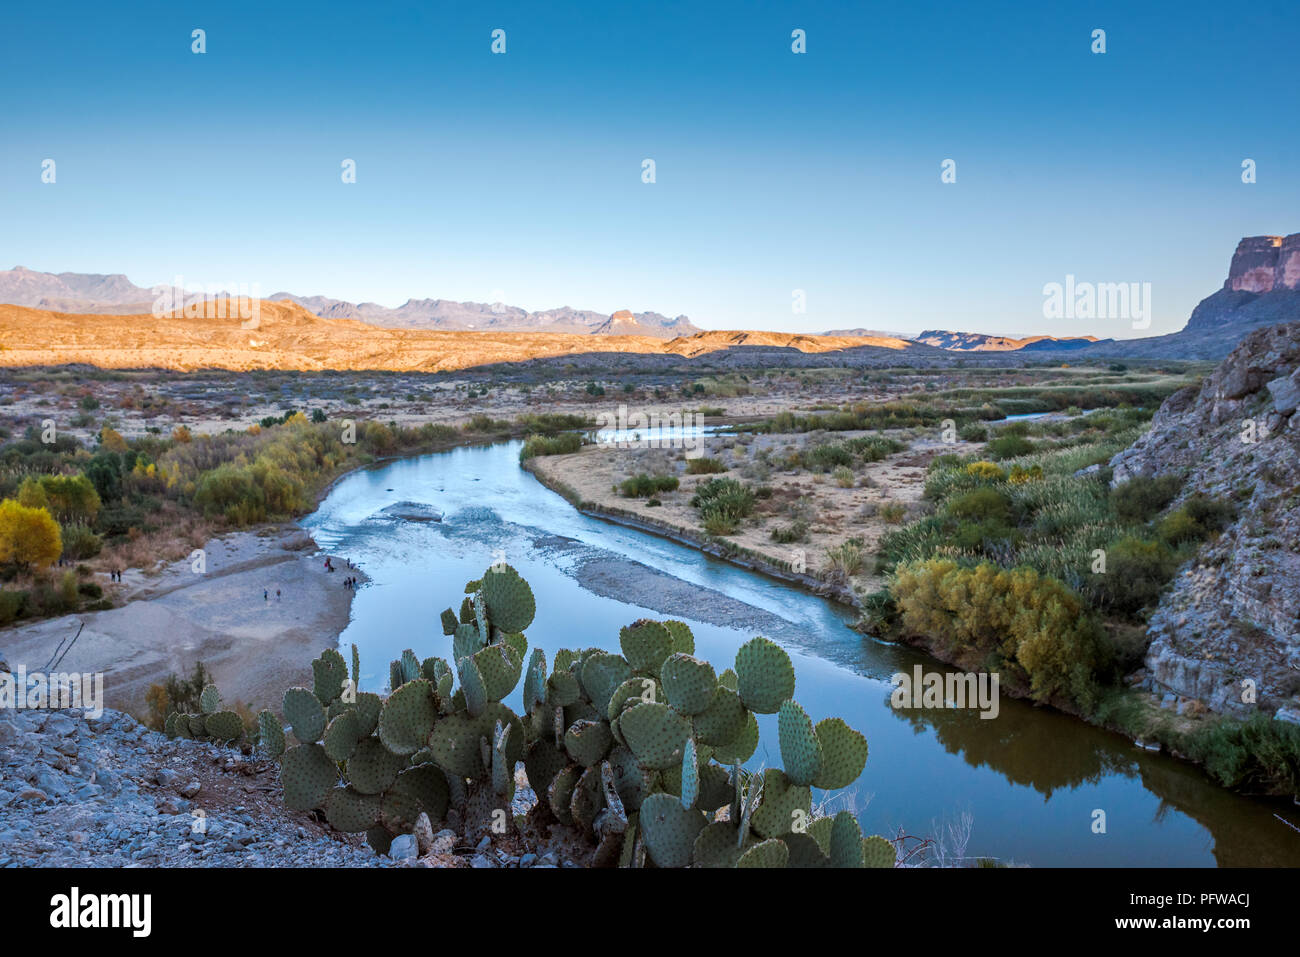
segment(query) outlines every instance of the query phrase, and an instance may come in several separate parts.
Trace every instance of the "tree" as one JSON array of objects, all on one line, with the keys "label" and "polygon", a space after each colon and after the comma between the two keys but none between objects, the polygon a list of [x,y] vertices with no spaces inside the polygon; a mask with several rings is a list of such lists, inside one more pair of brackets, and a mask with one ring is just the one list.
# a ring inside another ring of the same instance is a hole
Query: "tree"
[{"label": "tree", "polygon": [[40,568],[51,565],[62,553],[62,543],[59,525],[45,508],[28,508],[13,498],[0,502],[0,564],[13,564],[24,570],[32,566]]},{"label": "tree", "polygon": [[92,481],[84,475],[44,475],[28,477],[19,489],[18,502],[30,508],[45,508],[62,524],[79,524],[92,525],[101,507],[101,500]]}]

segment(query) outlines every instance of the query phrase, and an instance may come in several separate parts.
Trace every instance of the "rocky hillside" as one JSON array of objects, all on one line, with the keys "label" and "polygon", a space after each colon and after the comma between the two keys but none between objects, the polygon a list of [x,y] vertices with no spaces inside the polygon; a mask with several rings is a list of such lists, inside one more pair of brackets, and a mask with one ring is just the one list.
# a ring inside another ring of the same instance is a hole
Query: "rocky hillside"
[{"label": "rocky hillside", "polygon": [[1151,619],[1147,670],[1157,690],[1199,700],[1216,711],[1249,711],[1242,699],[1243,679],[1255,679],[1260,707],[1300,718],[1300,413],[1300,321],[1252,331],[1199,387],[1189,387],[1169,397],[1157,413],[1148,432],[1111,462],[1117,485],[1132,478],[1177,472],[1187,474],[1184,496],[1196,491],[1236,503],[1238,517],[1217,540],[1205,546],[1193,563],[1181,570]]}]

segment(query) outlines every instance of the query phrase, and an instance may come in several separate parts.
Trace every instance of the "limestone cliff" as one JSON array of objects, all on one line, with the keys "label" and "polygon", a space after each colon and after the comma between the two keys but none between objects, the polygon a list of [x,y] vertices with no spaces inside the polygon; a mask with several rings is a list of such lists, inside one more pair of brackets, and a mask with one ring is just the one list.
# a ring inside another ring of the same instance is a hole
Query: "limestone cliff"
[{"label": "limestone cliff", "polygon": [[[1182,472],[1188,476],[1183,496],[1198,491],[1237,503],[1238,517],[1217,540],[1208,543],[1178,575],[1150,619],[1147,669],[1154,689],[1200,700],[1216,711],[1247,712],[1252,705],[1242,701],[1245,678],[1256,681],[1258,707],[1300,717],[1300,413],[1300,321],[1250,332],[1202,385],[1181,390],[1163,403],[1146,435],[1111,461],[1116,485],[1135,476]],[[1262,283],[1266,278],[1253,252],[1241,256],[1238,282]]]}]

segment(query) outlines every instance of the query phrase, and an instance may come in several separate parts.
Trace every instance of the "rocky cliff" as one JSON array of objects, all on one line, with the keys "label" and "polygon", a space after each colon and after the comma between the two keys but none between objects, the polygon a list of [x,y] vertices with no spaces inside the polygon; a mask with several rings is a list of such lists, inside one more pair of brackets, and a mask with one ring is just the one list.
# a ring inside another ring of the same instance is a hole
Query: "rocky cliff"
[{"label": "rocky cliff", "polygon": [[[1115,482],[1173,472],[1187,474],[1184,496],[1197,491],[1236,503],[1238,517],[1218,539],[1204,546],[1194,561],[1182,569],[1150,619],[1147,669],[1156,690],[1200,700],[1214,710],[1242,713],[1255,706],[1300,717],[1300,413],[1300,321],[1250,332],[1202,385],[1177,392],[1160,407],[1147,434],[1111,461]],[[1241,256],[1240,281],[1258,283],[1264,281],[1252,253]],[[1248,678],[1255,682],[1257,702],[1242,701]]]}]

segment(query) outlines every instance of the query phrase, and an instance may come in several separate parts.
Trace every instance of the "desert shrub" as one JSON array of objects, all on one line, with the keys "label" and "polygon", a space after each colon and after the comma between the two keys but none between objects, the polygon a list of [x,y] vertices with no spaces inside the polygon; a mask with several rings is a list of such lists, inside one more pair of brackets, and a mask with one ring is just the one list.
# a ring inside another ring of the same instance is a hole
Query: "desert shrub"
[{"label": "desert shrub", "polygon": [[1002,468],[990,461],[983,460],[968,463],[964,469],[966,475],[979,479],[994,482],[1004,481],[1007,477],[1007,473]]},{"label": "desert shrub", "polygon": [[1012,434],[1003,434],[989,441],[985,447],[985,454],[989,455],[995,462],[1031,454],[1035,449],[1034,443],[1021,436]]},{"label": "desert shrub", "polygon": [[945,514],[960,520],[993,521],[1002,524],[1009,524],[1011,516],[1011,502],[1008,497],[995,489],[986,487],[967,492],[948,501],[945,506]]},{"label": "desert shrub", "polygon": [[1125,537],[1114,542],[1105,549],[1106,570],[1104,574],[1090,574],[1086,580],[1086,591],[1099,607],[1122,614],[1131,615],[1156,602],[1178,567],[1181,559],[1165,543],[1133,537]]},{"label": "desert shrub", "polygon": [[729,534],[735,531],[741,521],[752,513],[756,497],[753,490],[735,479],[714,479],[708,480],[699,486],[689,504],[698,509],[705,528],[711,534]]},{"label": "desert shrub", "polygon": [[686,472],[691,475],[702,474],[714,474],[726,471],[727,467],[720,459],[708,457],[699,457],[697,458],[688,458],[686,462]]},{"label": "desert shrub", "polygon": [[859,541],[850,540],[826,550],[826,568],[832,577],[842,579],[857,575],[863,570],[865,558],[862,546]]},{"label": "desert shrub", "polygon": [[841,443],[816,445],[804,455],[810,468],[819,471],[824,472],[836,467],[843,467],[852,466],[854,459],[853,453]]},{"label": "desert shrub", "polygon": [[1235,518],[1236,510],[1230,502],[1217,500],[1198,492],[1188,497],[1182,505],[1180,510],[1196,523],[1201,530],[1201,537],[1205,539],[1220,531]]},{"label": "desert shrub", "polygon": [[772,541],[782,544],[787,544],[805,541],[809,530],[809,524],[805,521],[794,521],[788,525],[774,527],[770,534]]},{"label": "desert shrub", "polygon": [[880,505],[878,511],[879,516],[888,524],[898,524],[902,522],[906,514],[906,508],[902,503],[896,502],[887,502]]},{"label": "desert shrub", "polygon": [[1258,713],[1243,721],[1222,717],[1188,735],[1182,745],[1190,757],[1204,765],[1208,773],[1224,786],[1250,791],[1289,795],[1300,793],[1300,726]]},{"label": "desert shrub", "polygon": [[663,475],[650,475],[646,473],[639,473],[624,480],[619,486],[619,492],[623,497],[647,498],[661,492],[675,491],[679,485],[679,481],[675,476]]},{"label": "desert shrub", "polygon": [[580,450],[584,443],[583,435],[575,432],[567,432],[551,436],[536,434],[530,435],[526,438],[520,453],[521,461],[532,457],[575,453]]},{"label": "desert shrub", "polygon": [[901,441],[881,436],[862,436],[847,441],[843,445],[855,455],[861,458],[863,462],[870,463],[879,461],[890,455],[906,449],[907,445]]},{"label": "desert shrub", "polygon": [[850,488],[854,486],[855,482],[855,476],[852,470],[847,467],[841,466],[834,469],[831,476],[839,488]]},{"label": "desert shrub", "polygon": [[988,563],[964,568],[951,559],[935,559],[898,566],[890,589],[899,610],[901,625],[907,632],[939,642],[951,656],[998,671],[1023,687],[1035,701],[1065,700],[1088,712],[1097,701],[1098,677],[1110,669],[1109,650],[1101,630],[1087,612],[1082,600],[1062,583],[1026,568],[1006,570]]},{"label": "desert shrub", "polygon": [[971,422],[962,426],[958,431],[958,435],[963,441],[972,442],[984,442],[988,440],[988,429],[980,423],[975,422]]},{"label": "desert shrub", "polygon": [[1007,479],[1013,484],[1019,485],[1034,481],[1040,481],[1043,477],[1043,471],[1041,465],[1034,465],[1026,469],[1017,465],[1012,467]]},{"label": "desert shrub", "polygon": [[1162,511],[1178,495],[1183,483],[1182,478],[1174,475],[1163,475],[1152,478],[1137,476],[1111,490],[1111,502],[1116,515],[1124,522],[1146,522]]}]

